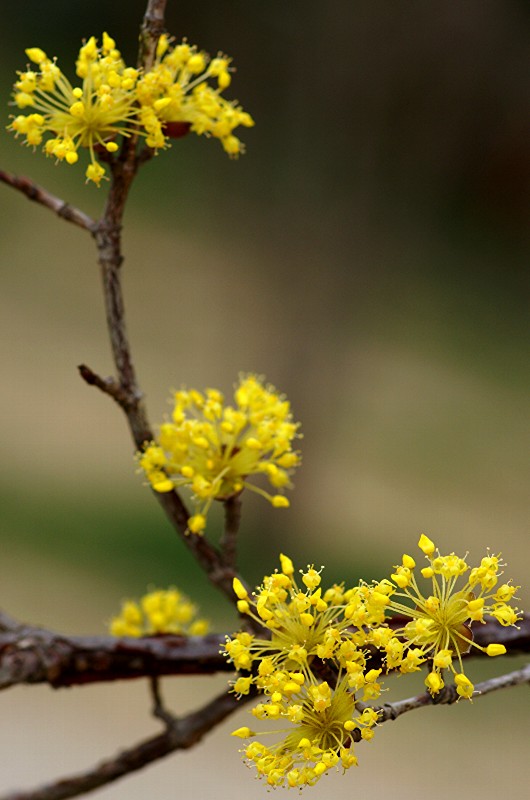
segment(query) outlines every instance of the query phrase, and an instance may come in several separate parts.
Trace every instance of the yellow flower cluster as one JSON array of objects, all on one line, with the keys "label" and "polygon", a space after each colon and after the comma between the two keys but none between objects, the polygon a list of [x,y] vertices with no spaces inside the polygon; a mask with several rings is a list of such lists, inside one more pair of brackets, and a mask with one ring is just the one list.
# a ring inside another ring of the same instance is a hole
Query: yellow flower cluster
[{"label": "yellow flower cluster", "polygon": [[112,153],[117,151],[118,146],[115,140],[118,135],[131,135],[136,117],[136,101],[135,90],[139,71],[125,66],[112,38],[103,33],[103,43],[99,48],[93,36],[80,49],[76,67],[77,76],[81,79],[81,85],[74,87],[58,67],[39,47],[26,49],[27,56],[36,67],[19,73],[19,80],[15,83],[14,100],[19,109],[32,108],[32,113],[16,116],[9,127],[17,134],[25,135],[27,144],[33,146],[41,144],[46,133],[51,135],[44,144],[44,153],[72,165],[78,161],[78,148],[88,148],[90,161],[85,178],[99,185],[105,171],[96,158],[96,151]]},{"label": "yellow flower cluster", "polygon": [[[473,647],[481,650],[489,656],[503,655],[506,651],[504,645],[493,643],[484,648],[474,642],[470,622],[483,622],[486,616],[492,617],[503,626],[515,625],[520,618],[518,609],[508,605],[518,588],[507,582],[499,585],[502,565],[498,556],[486,555],[478,567],[470,567],[465,560],[453,554],[441,556],[428,536],[422,535],[418,545],[428,559],[428,566],[420,570],[423,578],[429,581],[429,592],[424,594],[419,588],[414,574],[415,562],[411,556],[404,554],[401,565],[396,566],[388,593],[388,610],[407,615],[411,620],[400,629],[384,634],[389,639],[384,644],[387,668],[396,668],[403,672],[411,671],[411,666],[429,661],[431,668],[425,680],[429,692],[433,695],[439,693],[444,686],[442,671],[447,668],[453,673],[457,692],[461,697],[471,698],[475,688],[464,672],[462,656]],[[455,658],[459,668],[458,673],[453,664]],[[459,584],[459,579],[464,576],[466,580]]]},{"label": "yellow flower cluster", "polygon": [[205,528],[207,515],[213,500],[225,501],[247,488],[263,496],[275,507],[288,507],[289,500],[281,493],[271,494],[250,481],[257,476],[264,476],[275,490],[281,491],[290,486],[290,474],[300,461],[300,454],[293,450],[293,441],[298,435],[298,423],[293,422],[289,402],[275,391],[272,386],[264,386],[261,379],[254,375],[241,376],[234,393],[235,406],[225,405],[223,396],[218,390],[208,389],[204,392],[182,390],[175,393],[172,420],[162,424],[157,442],[146,445],[144,452],[137,455],[139,463],[155,492],[166,492],[186,486],[192,489],[196,513],[189,519],[188,526],[191,533],[202,534]]},{"label": "yellow flower cluster", "polygon": [[[431,582],[431,594],[423,596],[414,577],[415,561],[406,554],[390,578],[370,584],[362,582],[349,590],[338,584],[322,593],[320,573],[311,566],[301,575],[303,587],[298,586],[290,558],[280,555],[281,570],[267,577],[251,597],[238,579],[233,580],[238,610],[269,631],[268,638],[242,631],[227,639],[224,651],[236,669],[244,673],[233,682],[233,692],[245,696],[253,687],[266,697],[251,712],[260,721],[275,720],[274,734],[284,737],[269,746],[254,740],[243,751],[245,757],[271,786],[301,787],[313,784],[332,767],[348,768],[357,763],[354,748],[355,741],[372,739],[378,719],[377,709],[357,705],[378,698],[381,692],[381,669],[370,668],[368,649],[379,652],[386,671],[414,672],[428,661],[430,670],[425,682],[431,695],[440,692],[444,685],[442,671],[452,670],[458,696],[471,699],[474,687],[464,673],[461,656],[474,644],[469,622],[482,622],[487,614],[503,625],[515,625],[520,617],[509,604],[517,588],[507,583],[498,586],[500,562],[498,556],[485,556],[479,567],[469,568],[465,561],[454,554],[446,556],[435,555],[435,545],[423,534],[418,543],[430,562],[421,574]],[[401,629],[389,624],[388,615],[396,612],[410,619]],[[504,645],[491,644],[481,650],[491,657],[505,653]],[[244,739],[258,735],[246,725],[232,734]],[[457,578],[469,571],[466,584],[457,590]],[[452,666],[456,659],[459,671]]]},{"label": "yellow flower cluster", "polygon": [[[99,186],[106,172],[96,156],[108,158],[118,150],[117,137],[136,134],[145,137],[148,146],[157,149],[167,146],[169,138],[185,133],[190,129],[197,133],[218,138],[229,155],[234,158],[245,148],[232,131],[239,125],[249,127],[254,124],[251,116],[235,103],[227,101],[220,93],[230,84],[230,60],[222,55],[211,60],[206,54],[185,43],[172,47],[166,35],[159,39],[156,62],[146,74],[125,65],[113,39],[104,32],[101,46],[93,36],[81,47],[76,64],[78,85],[73,86],[54,61],[40,48],[27,48],[26,53],[33,65],[19,75],[14,87],[14,104],[20,109],[32,109],[30,113],[14,116],[9,127],[15,134],[24,136],[26,144],[34,147],[44,143],[44,153],[72,165],[78,161],[80,148],[87,148],[90,161],[85,177]],[[215,86],[209,85],[208,80],[215,80]]]},{"label": "yellow flower cluster", "polygon": [[[137,96],[141,107],[140,114],[141,122],[148,133],[147,144],[154,148],[164,147],[167,137],[183,135],[187,127],[199,135],[212,136],[219,139],[225,151],[233,158],[245,151],[243,145],[233,132],[237,126],[251,127],[254,123],[250,115],[239,106],[225,99],[220,93],[231,84],[230,59],[222,55],[210,60],[208,54],[185,42],[173,47],[169,38],[163,33],[158,42],[155,64],[152,69],[140,78],[137,89]],[[214,80],[214,85],[209,84],[208,80]]]},{"label": "yellow flower cluster", "polygon": [[[376,590],[370,591],[364,585],[347,590],[337,584],[322,593],[320,573],[310,566],[301,576],[303,588],[297,584],[291,559],[281,554],[281,571],[265,577],[263,584],[251,598],[237,578],[233,583],[240,613],[247,614],[270,631],[270,638],[261,638],[244,631],[226,640],[225,652],[236,668],[250,673],[235,680],[233,690],[239,694],[247,694],[252,684],[267,697],[266,701],[258,704],[251,713],[259,720],[273,720],[281,725],[273,733],[284,733],[284,738],[269,747],[258,741],[250,743],[244,751],[245,757],[272,786],[302,787],[316,783],[322,775],[335,766],[346,769],[358,763],[353,749],[355,740],[372,738],[379,714],[371,708],[356,712],[357,693],[362,692],[360,700],[372,700],[379,696],[381,689],[379,678],[381,669],[367,669],[365,648],[369,641],[364,625],[384,620],[384,605]],[[244,726],[233,733],[245,739],[257,735]]]},{"label": "yellow flower cluster", "polygon": [[160,634],[172,634],[196,636],[202,636],[209,632],[209,623],[206,619],[197,617],[198,609],[188,598],[177,589],[172,588],[167,590],[158,590],[152,591],[143,596],[139,602],[128,600],[123,602],[120,614],[112,618],[109,625],[110,633],[115,636],[122,637],[136,637]]}]

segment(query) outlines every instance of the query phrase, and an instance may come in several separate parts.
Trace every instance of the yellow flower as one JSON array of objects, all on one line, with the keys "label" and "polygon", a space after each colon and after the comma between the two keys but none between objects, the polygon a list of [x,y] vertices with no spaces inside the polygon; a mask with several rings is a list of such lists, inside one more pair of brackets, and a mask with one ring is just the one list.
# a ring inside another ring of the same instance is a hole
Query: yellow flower
[{"label": "yellow flower", "polygon": [[320,574],[312,566],[302,573],[303,590],[297,585],[291,560],[282,553],[280,557],[281,571],[265,577],[263,583],[251,597],[238,579],[234,579],[234,589],[240,611],[254,619],[257,623],[271,631],[271,638],[259,638],[246,633],[239,634],[232,640],[228,640],[225,647],[226,653],[239,669],[249,669],[251,664],[259,663],[258,673],[253,680],[261,690],[268,690],[276,681],[275,672],[285,670],[300,670],[308,679],[311,663],[315,658],[332,659],[345,668],[348,661],[354,659],[364,665],[364,657],[361,651],[357,652],[353,634],[350,630],[352,623],[348,610],[358,589],[346,590],[336,585],[322,595]]},{"label": "yellow flower", "polygon": [[[241,376],[234,394],[235,406],[226,405],[222,393],[210,388],[203,393],[193,390],[175,392],[172,420],[161,425],[158,442],[145,445],[144,452],[136,456],[154,491],[165,492],[185,486],[192,490],[195,512],[188,522],[191,533],[202,534],[206,525],[207,514],[214,500],[224,501],[238,494],[246,488],[263,496],[275,507],[285,507],[289,505],[287,498],[281,492],[291,486],[290,475],[300,461],[300,454],[293,450],[293,441],[300,436],[297,423],[293,422],[289,403],[270,386],[264,386],[261,379],[254,375]],[[253,482],[260,476],[266,478],[276,493],[271,494]]]},{"label": "yellow flower", "polygon": [[26,113],[14,116],[8,128],[24,138],[27,145],[34,147],[42,144],[45,154],[72,165],[78,162],[80,148],[88,149],[90,161],[85,173],[87,180],[99,186],[106,170],[100,162],[118,150],[117,137],[136,135],[144,137],[148,147],[155,149],[164,148],[170,139],[182,136],[190,130],[200,135],[217,138],[231,158],[244,152],[244,146],[233,132],[238,126],[251,127],[255,121],[235,102],[226,100],[221,94],[231,83],[230,59],[222,55],[212,58],[185,42],[174,47],[165,33],[160,37],[155,62],[151,70],[144,72],[126,66],[113,40],[107,33],[103,33],[101,46],[93,36],[81,47],[76,64],[77,85],[73,85],[53,60],[40,47],[27,48],[26,53],[33,66],[18,74],[13,93],[14,104]]},{"label": "yellow flower", "polygon": [[167,143],[168,138],[177,138],[190,131],[219,139],[224,149],[230,157],[235,157],[244,152],[244,146],[232,131],[239,126],[250,127],[255,124],[250,115],[235,103],[227,100],[222,96],[222,92],[231,84],[231,74],[230,59],[222,54],[210,60],[209,55],[184,41],[174,46],[169,37],[164,33],[159,39],[155,63],[152,69],[140,78],[136,89],[142,124],[147,132],[147,145],[153,148],[163,148]]},{"label": "yellow flower", "polygon": [[[370,667],[367,656],[374,647],[384,655],[386,670],[397,669],[403,673],[417,671],[424,663],[430,663],[425,685],[433,696],[444,688],[443,670],[452,670],[457,696],[471,699],[475,688],[462,669],[462,655],[473,645],[469,622],[488,614],[507,624],[518,619],[517,610],[506,605],[517,589],[506,583],[495,589],[501,565],[498,556],[485,556],[479,567],[471,569],[465,560],[453,554],[441,557],[432,541],[423,536],[419,543],[430,564],[420,572],[430,580],[431,592],[422,594],[414,576],[416,562],[406,554],[392,576],[394,583],[387,579],[346,589],[340,584],[323,591],[320,571],[309,565],[298,581],[290,557],[280,554],[280,570],[264,577],[263,583],[251,594],[237,577],[232,581],[238,610],[253,619],[255,634],[243,629],[225,640],[225,654],[236,670],[245,672],[232,682],[232,691],[241,697],[257,691],[262,697],[251,713],[259,722],[274,722],[273,730],[254,731],[245,726],[232,733],[242,739],[260,737],[242,750],[245,758],[270,786],[299,787],[314,784],[333,767],[349,768],[357,763],[354,742],[372,740],[379,717],[378,709],[363,705],[381,696],[381,667]],[[397,631],[387,624],[387,613],[395,611],[411,619]],[[502,655],[506,649],[500,643],[481,648],[488,656]],[[275,736],[273,744],[264,744],[263,736]],[[460,589],[455,584],[468,572],[467,579]],[[452,665],[456,658],[459,670]]]},{"label": "yellow flower", "polygon": [[[443,556],[439,554],[433,542],[422,534],[419,545],[430,565],[420,571],[422,576],[429,581],[429,591],[424,593],[419,587],[414,574],[415,561],[406,554],[391,576],[394,586],[390,594],[387,609],[410,617],[411,621],[395,632],[385,645],[387,666],[405,672],[416,671],[426,660],[432,660],[432,668],[425,682],[432,696],[436,694],[444,687],[442,671],[448,668],[454,673],[458,695],[471,698],[474,686],[464,674],[462,656],[474,646],[490,656],[501,655],[506,651],[503,645],[493,644],[482,648],[474,642],[470,625],[472,621],[484,622],[484,616],[491,616],[504,625],[515,625],[520,618],[516,609],[508,605],[518,587],[505,583],[495,590],[502,567],[499,557],[489,555],[483,558],[479,567],[471,568],[466,561],[453,553]],[[459,579],[467,574],[467,579],[458,586]],[[458,663],[459,673],[453,665],[454,659]],[[406,603],[399,601],[400,596]]]},{"label": "yellow flower", "polygon": [[121,135],[128,136],[135,131],[136,111],[135,88],[139,71],[125,66],[113,39],[104,32],[101,47],[93,36],[81,47],[76,65],[78,85],[73,86],[57,65],[39,48],[28,48],[25,53],[36,66],[20,73],[14,89],[14,102],[21,109],[33,109],[31,113],[14,117],[9,127],[13,131],[24,136],[26,145],[37,146],[44,142],[44,153],[72,165],[78,161],[80,147],[89,151],[90,163],[85,173],[87,179],[99,185],[106,172],[97,159],[97,154],[114,153],[118,148],[115,138]]},{"label": "yellow flower", "polygon": [[[272,703],[257,705],[254,716],[259,719],[274,719],[276,724],[285,722],[287,727],[275,730],[274,734],[284,734],[280,740],[268,746],[259,741],[253,741],[242,751],[244,758],[256,768],[259,777],[272,786],[302,787],[315,784],[326,772],[335,767],[345,770],[358,763],[353,749],[355,741],[371,739],[379,715],[371,709],[366,709],[360,714],[356,713],[354,696],[343,677],[332,691],[326,682],[316,683],[310,686],[308,691],[299,687]],[[258,735],[246,727],[233,731],[234,736],[249,738]]]},{"label": "yellow flower", "polygon": [[[225,642],[225,653],[236,669],[250,673],[232,683],[235,694],[247,694],[252,684],[265,698],[251,712],[260,721],[276,721],[274,733],[283,737],[268,747],[259,741],[253,742],[242,752],[271,786],[301,786],[314,784],[329,769],[336,766],[346,769],[357,763],[353,742],[371,738],[379,715],[372,709],[365,709],[360,715],[356,710],[356,693],[361,692],[362,701],[378,697],[381,691],[379,681],[380,669],[366,669],[366,647],[371,641],[371,633],[364,628],[364,621],[380,613],[367,606],[365,586],[347,589],[337,584],[323,593],[320,572],[310,565],[301,575],[301,586],[296,580],[291,559],[283,553],[280,557],[281,570],[265,577],[262,585],[250,596],[238,578],[234,579],[234,590],[239,610],[270,631],[270,639],[241,631]],[[244,727],[233,734],[245,738],[268,735],[267,730],[255,734]],[[322,680],[322,673],[331,676],[329,680]]]},{"label": "yellow flower", "polygon": [[109,626],[111,635],[137,637],[157,634],[204,635],[208,632],[209,622],[205,619],[197,617],[198,609],[188,598],[177,589],[171,588],[167,590],[155,590],[148,593],[141,598],[139,602],[128,600],[122,603],[121,613],[111,619]]}]

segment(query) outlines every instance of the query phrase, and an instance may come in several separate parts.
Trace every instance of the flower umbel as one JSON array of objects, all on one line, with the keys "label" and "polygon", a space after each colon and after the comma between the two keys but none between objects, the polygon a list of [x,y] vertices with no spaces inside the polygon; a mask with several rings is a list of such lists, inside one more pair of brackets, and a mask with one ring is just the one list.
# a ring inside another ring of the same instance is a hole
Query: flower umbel
[{"label": "flower umbel", "polygon": [[124,601],[119,615],[112,618],[109,625],[110,633],[115,636],[124,637],[124,636],[135,637],[163,634],[193,635],[200,636],[206,634],[209,629],[209,623],[206,619],[197,617],[198,608],[183,594],[177,588],[171,588],[167,590],[155,590],[148,593],[141,598],[139,602],[131,600]]},{"label": "flower umbel", "polygon": [[[279,699],[274,698],[266,704],[259,704],[254,710],[254,715],[259,719],[272,719],[288,723],[287,727],[278,729],[273,733],[285,735],[283,739],[268,746],[258,741],[253,741],[242,751],[246,760],[254,765],[260,777],[264,777],[269,785],[301,788],[307,785],[313,785],[327,772],[334,767],[340,768],[344,771],[358,764],[354,751],[354,742],[362,738],[368,740],[373,736],[373,726],[377,723],[378,713],[368,708],[358,715],[355,710],[355,698],[344,677],[333,689],[324,681],[299,690]],[[249,738],[256,735],[249,729],[240,729],[232,734],[243,738]]]},{"label": "flower umbel", "polygon": [[[471,568],[466,561],[453,553],[442,556],[428,537],[421,535],[418,545],[428,559],[428,566],[421,570],[422,577],[430,582],[429,591],[425,593],[420,590],[414,574],[415,560],[406,554],[391,576],[394,586],[387,609],[412,617],[411,621],[395,632],[385,645],[387,666],[405,672],[416,671],[423,662],[429,662],[430,668],[425,683],[430,693],[435,696],[444,686],[443,672],[446,668],[453,672],[457,693],[462,697],[471,698],[474,688],[464,672],[462,656],[473,647],[481,650],[490,656],[503,655],[507,649],[498,643],[482,647],[475,643],[469,624],[473,621],[483,622],[486,616],[494,617],[502,626],[515,625],[520,618],[518,610],[509,604],[517,589],[508,582],[499,585],[502,565],[500,556],[486,555],[478,567]],[[400,597],[407,600],[408,604],[401,602]],[[456,659],[458,672],[453,663]]]},{"label": "flower umbel", "polygon": [[13,117],[8,128],[18,135],[24,136],[26,144],[33,147],[43,144],[45,154],[72,165],[78,162],[80,148],[88,149],[90,162],[86,170],[86,178],[99,186],[106,171],[99,160],[109,159],[119,148],[117,137],[136,135],[144,137],[148,147],[156,150],[167,146],[170,138],[177,138],[190,130],[200,135],[217,138],[231,158],[244,152],[244,146],[233,132],[238,126],[251,127],[255,121],[235,102],[226,100],[221,93],[230,85],[232,70],[229,58],[221,54],[211,60],[208,54],[184,42],[174,47],[165,33],[159,39],[155,62],[148,72],[126,66],[114,41],[107,33],[103,33],[101,46],[93,36],[81,47],[76,64],[77,83],[73,85],[58,66],[55,59],[50,59],[42,49],[35,47],[25,50],[33,66],[18,74],[13,93],[14,104],[20,109],[31,111]]},{"label": "flower umbel", "polygon": [[[444,687],[443,670],[451,669],[458,696],[471,699],[475,687],[463,671],[462,656],[473,646],[493,657],[507,652],[502,643],[481,647],[473,642],[469,622],[482,622],[487,614],[503,625],[515,625],[520,616],[509,604],[517,588],[506,582],[498,586],[501,564],[498,556],[486,555],[475,569],[453,553],[442,557],[431,540],[422,535],[419,544],[430,564],[420,572],[431,584],[431,594],[423,595],[414,577],[415,560],[406,554],[389,579],[370,584],[363,582],[348,590],[341,583],[322,592],[320,572],[312,566],[301,572],[301,584],[296,580],[291,559],[280,554],[281,569],[264,578],[263,583],[251,595],[237,577],[232,581],[239,613],[253,619],[253,631],[263,630],[263,634],[243,630],[226,639],[224,653],[240,673],[231,686],[239,697],[256,690],[264,696],[251,712],[259,722],[274,722],[274,730],[255,732],[245,725],[231,734],[244,740],[260,736],[243,749],[244,757],[271,786],[301,787],[314,784],[335,765],[345,770],[357,764],[354,743],[373,738],[381,709],[364,704],[381,696],[380,668],[371,666],[369,659],[378,650],[388,671],[413,672],[426,662],[430,668],[425,682],[429,692],[435,696]],[[387,612],[403,614],[411,620],[400,628],[388,625]],[[275,736],[273,744],[265,745],[262,736]],[[457,586],[460,577],[466,575],[463,585]],[[452,665],[456,659],[459,671]]]},{"label": "flower umbel", "polygon": [[57,65],[39,48],[28,48],[26,53],[35,66],[19,73],[14,92],[14,102],[21,109],[32,109],[31,113],[14,117],[9,127],[16,134],[24,135],[26,145],[37,146],[44,141],[44,153],[72,165],[78,161],[80,148],[87,148],[91,162],[86,170],[86,179],[99,185],[106,171],[96,158],[97,153],[114,153],[119,148],[115,138],[121,135],[128,136],[134,133],[137,114],[135,90],[139,71],[126,66],[112,38],[104,32],[101,47],[93,36],[81,47],[76,65],[77,85],[73,86]]},{"label": "flower umbel", "polygon": [[[172,420],[161,424],[158,441],[146,445],[143,453],[138,454],[139,463],[154,490],[160,493],[185,486],[192,490],[196,513],[190,518],[188,525],[191,532],[200,534],[205,530],[207,514],[214,500],[225,501],[247,488],[265,497],[274,507],[287,507],[290,503],[281,492],[291,485],[290,474],[300,461],[300,454],[293,450],[293,441],[298,435],[298,423],[293,422],[289,402],[255,375],[241,376],[234,393],[235,406],[226,405],[223,396],[218,390],[208,389],[204,392],[180,390],[175,393]],[[253,480],[262,474],[277,493],[271,494],[255,484]]]},{"label": "flower umbel", "polygon": [[[380,695],[379,669],[366,669],[366,646],[370,640],[361,620],[380,613],[367,607],[364,587],[349,589],[335,585],[322,594],[320,572],[309,566],[301,577],[303,588],[295,580],[293,563],[286,555],[280,555],[281,571],[265,577],[262,585],[251,597],[238,579],[233,580],[239,613],[248,615],[270,632],[270,640],[242,631],[226,641],[225,652],[236,668],[250,673],[235,680],[232,688],[238,695],[248,694],[252,685],[265,695],[265,701],[258,704],[251,712],[259,721],[275,721],[275,731],[259,733],[284,737],[269,746],[255,740],[242,752],[270,785],[302,786],[315,784],[332,766],[347,769],[357,763],[353,742],[372,738],[378,712],[368,708],[361,713],[356,712],[356,693],[361,692],[363,701]],[[241,739],[256,736],[249,728],[241,728],[233,733]]]},{"label": "flower umbel", "polygon": [[231,83],[231,61],[227,56],[220,54],[211,60],[209,55],[184,41],[176,46],[166,34],[162,34],[158,42],[155,64],[152,69],[140,78],[137,88],[137,95],[141,107],[140,116],[143,125],[148,133],[147,144],[155,149],[166,146],[167,139],[181,136],[190,129],[197,134],[218,138],[229,157],[235,157],[244,152],[244,146],[233,132],[237,126],[250,127],[254,125],[252,117],[234,102],[225,99],[221,94]]}]

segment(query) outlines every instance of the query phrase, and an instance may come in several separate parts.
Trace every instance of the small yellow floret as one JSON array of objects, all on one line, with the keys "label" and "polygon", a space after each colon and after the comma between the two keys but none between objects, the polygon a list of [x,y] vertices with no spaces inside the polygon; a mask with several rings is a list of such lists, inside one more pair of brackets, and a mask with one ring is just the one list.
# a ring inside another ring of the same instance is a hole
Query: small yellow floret
[{"label": "small yellow floret", "polygon": [[471,699],[474,691],[474,686],[464,673],[456,674],[454,680],[457,688],[457,694],[462,697],[466,698]]},{"label": "small yellow floret", "polygon": [[191,516],[188,521],[188,528],[191,532],[199,535],[203,533],[206,527],[206,520],[205,516],[201,514],[196,514],[198,515]]},{"label": "small yellow floret", "polygon": [[433,568],[429,566],[421,569],[421,573],[424,578],[428,579],[433,577],[434,576],[434,572]]},{"label": "small yellow floret", "polygon": [[255,733],[251,731],[249,727],[243,726],[230,733],[231,735],[239,738],[249,738],[255,735]]},{"label": "small yellow floret", "polygon": [[418,546],[425,554],[429,556],[433,554],[436,548],[434,542],[428,538],[425,534],[421,534],[418,544]]},{"label": "small yellow floret", "polygon": [[424,682],[427,687],[429,691],[432,695],[437,694],[444,687],[444,683],[439,673],[433,671],[428,674]]},{"label": "small yellow floret", "polygon": [[165,493],[169,492],[173,490],[174,486],[173,482],[167,478],[163,478],[157,481],[152,484],[152,488],[157,492],[161,493]]},{"label": "small yellow floret", "polygon": [[104,168],[99,164],[97,162],[93,162],[87,167],[86,171],[86,175],[87,181],[93,181],[98,187],[101,181],[105,174]]},{"label": "small yellow floret", "polygon": [[33,62],[37,64],[41,64],[43,62],[47,60],[46,54],[41,48],[36,47],[34,48],[27,48],[25,52],[29,59]]},{"label": "small yellow floret", "polygon": [[234,577],[233,582],[233,588],[236,595],[240,600],[244,600],[248,599],[248,593],[244,586],[238,577]]},{"label": "small yellow floret", "polygon": [[283,554],[280,554],[280,560],[282,572],[285,575],[290,576],[294,574],[294,568],[292,560],[287,556]]},{"label": "small yellow floret", "polygon": [[499,655],[503,655],[507,652],[505,645],[492,643],[486,647],[485,651],[488,656],[494,657]]},{"label": "small yellow floret", "polygon": [[290,505],[290,501],[285,496],[281,495],[274,495],[271,500],[273,507],[278,508],[288,508]]}]

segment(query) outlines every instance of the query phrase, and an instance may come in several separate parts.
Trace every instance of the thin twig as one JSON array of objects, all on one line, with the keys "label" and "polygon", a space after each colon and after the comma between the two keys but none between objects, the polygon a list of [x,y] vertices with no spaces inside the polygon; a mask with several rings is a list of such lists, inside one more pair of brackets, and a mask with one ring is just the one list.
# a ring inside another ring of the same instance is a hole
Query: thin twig
[{"label": "thin twig", "polygon": [[[148,419],[132,358],[125,320],[125,310],[121,282],[121,266],[123,259],[121,248],[121,232],[123,216],[128,195],[142,157],[137,155],[131,141],[132,137],[125,142],[119,157],[111,163],[111,183],[104,212],[95,229],[94,234],[102,278],[108,330],[117,377],[115,381],[100,378],[90,370],[90,377],[93,384],[112,396],[125,412],[135,445],[139,449],[154,438]],[[207,573],[213,583],[219,586],[232,599],[233,595],[231,585],[233,574],[227,574],[216,549],[203,538],[188,534],[188,510],[176,491],[169,493],[154,493],[172,524]],[[160,0],[149,0],[142,30],[144,53],[143,58],[148,59],[153,53],[163,25],[165,3]]]},{"label": "thin twig", "polygon": [[93,233],[96,227],[96,221],[79,209],[67,203],[60,198],[52,194],[45,189],[24,176],[18,176],[0,169],[0,180],[10,186],[22,192],[27,198],[40,204],[51,210],[63,219]]},{"label": "thin twig", "polygon": [[103,786],[144,767],[178,750],[190,748],[237,709],[246,698],[239,702],[233,694],[222,693],[200,709],[183,717],[175,719],[165,731],[130,748],[86,771],[69,776],[29,791],[17,791],[0,796],[0,800],[64,800],[84,794]]},{"label": "thin twig", "polygon": [[176,717],[169,712],[165,706],[161,694],[160,681],[158,676],[150,676],[150,687],[153,700],[153,715],[160,720],[169,728],[176,723]]},{"label": "thin twig", "polygon": [[[118,161],[112,167],[112,180],[105,211],[94,233],[101,270],[108,328],[112,352],[117,374],[117,380],[102,379],[90,370],[83,377],[114,398],[125,412],[134,443],[138,449],[155,438],[148,421],[142,393],[138,384],[125,323],[125,312],[121,281],[121,224],[127,196],[136,168],[132,161]],[[188,510],[177,491],[167,493],[153,492],[171,523],[207,574],[211,582],[233,600],[232,582],[235,572],[224,564],[217,549],[203,537],[188,534]]]},{"label": "thin twig", "polygon": [[[460,699],[455,686],[451,685],[444,688],[440,698],[432,698],[428,692],[376,708],[380,715],[379,722],[383,722],[396,719],[403,714],[421,707],[452,704]],[[472,699],[477,699],[498,690],[530,682],[530,663],[522,668],[500,676],[491,678],[475,685],[475,691]]]},{"label": "thin twig", "polygon": [[[121,248],[121,225],[127,196],[138,166],[134,156],[129,153],[124,160],[120,159],[112,165],[112,178],[105,211],[94,233],[101,270],[108,328],[113,356],[118,378],[110,393],[105,380],[93,383],[116,399],[126,415],[136,448],[141,449],[145,443],[153,440],[154,436],[148,421],[142,393],[138,384],[125,323],[125,312],[121,281],[121,266],[123,259]],[[217,549],[203,537],[190,535],[188,531],[188,511],[180,496],[176,491],[165,493],[154,493],[171,523],[207,574],[211,582],[233,600],[232,582],[235,571],[224,564]]]},{"label": "thin twig", "polygon": [[93,371],[86,364],[80,364],[78,368],[80,375],[87,384],[95,386],[105,393],[112,397],[126,412],[130,405],[130,398],[122,389],[116,380],[112,377],[103,378]]}]

